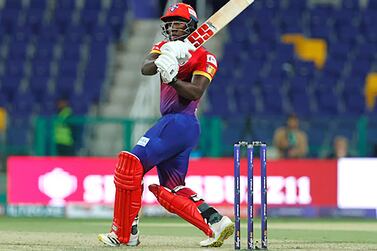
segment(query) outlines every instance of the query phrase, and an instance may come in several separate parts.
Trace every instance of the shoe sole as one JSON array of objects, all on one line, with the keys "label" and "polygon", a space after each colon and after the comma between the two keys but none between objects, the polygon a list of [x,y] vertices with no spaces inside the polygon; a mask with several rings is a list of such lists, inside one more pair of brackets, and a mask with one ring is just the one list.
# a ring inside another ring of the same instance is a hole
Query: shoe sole
[{"label": "shoe sole", "polygon": [[220,247],[222,246],[224,241],[232,235],[233,235],[234,231],[234,225],[233,223],[229,225],[221,232],[221,233],[218,239],[213,243],[208,246],[209,247]]}]

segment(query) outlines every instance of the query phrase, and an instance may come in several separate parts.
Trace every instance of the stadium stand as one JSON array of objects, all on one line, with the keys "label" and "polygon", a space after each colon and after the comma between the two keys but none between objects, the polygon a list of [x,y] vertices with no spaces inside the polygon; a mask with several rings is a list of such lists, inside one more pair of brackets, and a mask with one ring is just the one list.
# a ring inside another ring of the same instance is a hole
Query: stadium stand
[{"label": "stadium stand", "polygon": [[[337,132],[327,128],[345,128],[340,131],[355,145],[356,135],[355,121],[362,116],[368,117],[368,135],[374,136],[374,119],[377,113],[377,105],[367,107],[365,97],[369,97],[369,105],[374,103],[376,86],[374,81],[367,83],[367,76],[375,74],[377,65],[377,6],[376,1],[343,0],[339,1],[279,0],[257,1],[228,26],[229,38],[224,45],[224,52],[219,62],[219,70],[208,92],[209,105],[204,114],[208,116],[220,116],[224,122],[223,133],[223,145],[232,145],[235,137],[248,139],[263,138],[271,145],[273,130],[280,125],[287,114],[294,112],[299,115],[305,130],[308,134],[311,147],[310,157],[321,157],[321,148],[326,147]],[[32,119],[34,115],[52,115],[56,113],[55,101],[62,97],[69,98],[74,114],[79,115],[87,114],[91,106],[100,102],[104,84],[108,80],[109,47],[121,38],[122,31],[127,24],[126,12],[131,8],[129,1],[119,0],[63,0],[3,0],[0,12],[0,106],[6,109],[8,117],[7,146],[17,146],[31,145]],[[321,47],[322,54],[313,61],[304,60],[308,45]],[[141,16],[146,15],[143,5],[135,13]],[[286,35],[295,41],[288,42],[283,39]],[[150,1],[150,6],[155,6],[158,1]]]},{"label": "stadium stand", "polygon": [[[375,117],[376,113],[367,108],[364,93],[367,75],[376,70],[377,64],[376,35],[375,28],[377,24],[377,1],[369,1],[364,5],[365,1],[347,0],[335,2],[315,1],[292,0],[278,1],[257,1],[229,26],[229,39],[225,45],[224,54],[219,63],[219,71],[209,90],[210,105],[206,115],[219,115],[226,120],[232,120],[234,115],[239,123],[241,115],[245,124],[251,119],[255,128],[252,138],[264,138],[271,145],[271,136],[276,125],[271,121],[267,123],[263,117],[267,115],[279,116],[293,112],[299,115],[309,136],[310,152],[309,157],[320,157],[320,149],[331,141],[336,133],[346,136],[351,142],[355,143],[356,121],[359,116]],[[324,56],[325,60],[323,66],[304,59],[300,54],[318,53],[318,50],[306,50],[303,40],[322,40],[327,47]],[[233,127],[233,130],[243,130],[243,126]],[[225,137],[224,145],[233,143]],[[369,130],[372,135],[374,131],[371,121]],[[287,39],[294,42],[290,44],[282,42]],[[327,130],[327,128],[337,128],[337,130]],[[241,132],[231,132],[236,135]]]},{"label": "stadium stand", "polygon": [[125,14],[128,7],[126,1],[112,1],[106,6],[102,0],[89,0],[83,1],[81,6],[77,0],[52,1],[42,0],[23,1],[19,0],[5,0],[0,12],[0,60],[0,104],[7,110],[9,118],[6,142],[9,149],[31,145],[32,122],[31,117],[35,115],[52,115],[56,113],[56,100],[60,98],[69,98],[74,114],[80,115],[88,112],[91,105],[98,103],[107,75],[107,69],[109,53],[108,46],[119,40],[125,24]]}]

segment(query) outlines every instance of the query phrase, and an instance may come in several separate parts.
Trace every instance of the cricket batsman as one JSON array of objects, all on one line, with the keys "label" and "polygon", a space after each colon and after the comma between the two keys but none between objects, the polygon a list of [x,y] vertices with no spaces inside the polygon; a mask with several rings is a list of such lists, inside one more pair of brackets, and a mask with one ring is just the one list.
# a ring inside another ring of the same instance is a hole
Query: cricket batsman
[{"label": "cricket batsman", "polygon": [[197,28],[198,20],[195,10],[188,4],[178,3],[171,6],[162,18],[162,32],[166,39],[154,45],[143,63],[141,70],[143,75],[152,75],[159,74],[161,80],[160,109],[162,116],[139,140],[131,152],[122,151],[115,169],[114,180],[116,188],[113,223],[110,232],[98,236],[99,240],[109,246],[118,246],[122,244],[135,247],[139,244],[138,215],[141,205],[141,199],[143,188],[142,177],[150,170],[156,166],[158,174],[160,185],[154,184],[149,186],[149,190],[155,195],[159,203],[170,212],[178,215],[202,231],[208,238],[200,242],[201,247],[220,247],[227,238],[234,233],[234,224],[227,216],[223,216],[214,208],[209,205],[191,189],[185,186],[185,178],[188,170],[189,156],[193,148],[198,143],[200,131],[199,124],[196,113],[200,99],[212,80],[217,70],[217,62],[215,56],[202,47],[196,49],[190,44],[183,41]]}]

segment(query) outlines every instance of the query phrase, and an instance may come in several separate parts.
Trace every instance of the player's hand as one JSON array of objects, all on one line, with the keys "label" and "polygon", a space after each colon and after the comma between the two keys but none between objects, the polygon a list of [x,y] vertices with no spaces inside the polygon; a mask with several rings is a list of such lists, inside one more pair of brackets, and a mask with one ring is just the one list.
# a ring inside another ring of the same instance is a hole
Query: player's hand
[{"label": "player's hand", "polygon": [[195,48],[191,43],[187,43],[179,40],[175,41],[171,41],[164,44],[160,49],[162,54],[169,53],[175,56],[178,60],[179,61],[187,61],[191,56],[190,50],[195,50]]},{"label": "player's hand", "polygon": [[165,53],[167,54],[161,54],[154,62],[157,67],[157,70],[160,74],[163,82],[166,83],[170,83],[177,76],[179,68],[178,61],[174,56],[169,53]]}]

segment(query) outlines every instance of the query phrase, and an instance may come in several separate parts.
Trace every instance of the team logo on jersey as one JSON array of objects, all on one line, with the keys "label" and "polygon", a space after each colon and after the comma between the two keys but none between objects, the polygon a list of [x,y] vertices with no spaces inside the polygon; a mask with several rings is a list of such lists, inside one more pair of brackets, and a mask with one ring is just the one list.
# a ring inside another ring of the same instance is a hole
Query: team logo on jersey
[{"label": "team logo on jersey", "polygon": [[173,4],[175,5],[170,6],[169,10],[170,12],[174,12],[175,10],[179,8],[178,4]]},{"label": "team logo on jersey", "polygon": [[207,55],[207,63],[211,63],[217,67],[217,63],[216,58],[212,55]]}]

